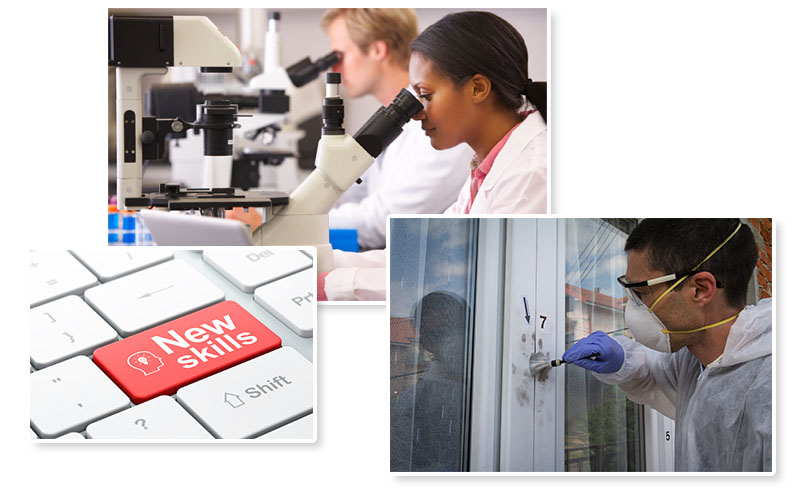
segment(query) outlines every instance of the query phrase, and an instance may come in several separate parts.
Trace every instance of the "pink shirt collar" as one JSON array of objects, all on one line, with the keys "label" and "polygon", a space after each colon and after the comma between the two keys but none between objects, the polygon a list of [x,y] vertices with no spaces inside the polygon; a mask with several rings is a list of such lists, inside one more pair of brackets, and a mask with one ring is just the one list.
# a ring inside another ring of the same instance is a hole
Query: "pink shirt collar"
[{"label": "pink shirt collar", "polygon": [[[522,120],[511,129],[505,135],[490,151],[481,163],[477,165],[477,155],[474,155],[471,162],[470,185],[470,200],[465,213],[469,213],[478,190],[489,173],[497,156],[508,140],[510,136],[522,122]],[[521,114],[523,119],[533,112],[532,109]]]}]

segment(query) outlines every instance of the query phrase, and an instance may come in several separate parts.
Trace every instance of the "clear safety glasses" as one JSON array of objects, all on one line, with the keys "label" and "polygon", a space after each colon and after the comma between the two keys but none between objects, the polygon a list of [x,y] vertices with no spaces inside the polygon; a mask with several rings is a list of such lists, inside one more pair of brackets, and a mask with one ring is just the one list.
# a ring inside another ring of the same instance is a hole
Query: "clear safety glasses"
[{"label": "clear safety glasses", "polygon": [[678,280],[688,276],[701,272],[696,270],[670,274],[660,277],[638,282],[628,282],[625,277],[625,275],[620,275],[617,279],[618,283],[622,286],[628,299],[632,301],[637,305],[643,306],[647,306],[641,297],[640,292],[635,289],[653,286],[661,283],[665,283]]},{"label": "clear safety glasses", "polygon": [[[642,299],[640,292],[634,289],[648,287],[658,284],[673,281],[682,280],[687,277],[702,272],[697,269],[714,255],[729,241],[735,236],[742,225],[741,220],[732,233],[720,244],[713,250],[698,264],[689,271],[667,275],[661,277],[639,282],[628,282],[623,275],[619,276],[617,280],[625,292],[627,297],[639,306],[646,305]],[[648,307],[651,311],[664,295],[680,284],[676,282],[663,293]],[[715,277],[716,285],[717,288],[722,288],[723,284]]]}]

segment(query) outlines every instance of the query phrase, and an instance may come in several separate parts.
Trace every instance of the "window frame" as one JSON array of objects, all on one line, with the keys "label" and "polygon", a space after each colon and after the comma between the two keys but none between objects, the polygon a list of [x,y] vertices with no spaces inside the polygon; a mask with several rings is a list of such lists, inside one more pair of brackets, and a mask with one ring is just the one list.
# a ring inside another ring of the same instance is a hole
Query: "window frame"
[{"label": "window frame", "polygon": [[[563,337],[560,341],[557,333],[562,327],[563,300],[559,300],[552,290],[558,283],[558,270],[551,263],[559,258],[556,241],[560,236],[557,219],[518,218],[505,220],[504,248],[498,244],[491,246],[493,254],[486,254],[487,241],[483,242],[484,253],[479,250],[478,284],[482,293],[476,297],[476,324],[488,327],[475,332],[475,380],[490,377],[495,386],[473,387],[473,402],[493,403],[491,411],[473,406],[471,412],[473,416],[472,441],[478,445],[470,450],[472,471],[514,471],[563,470],[563,422],[556,416],[563,413],[563,401],[559,403],[558,392],[563,390],[563,378],[558,370],[552,370],[545,381],[532,380],[528,374],[530,355],[541,350],[553,356],[563,347]],[[501,257],[504,262],[492,264],[480,260]],[[501,279],[488,279],[487,274],[493,270]],[[492,342],[488,337],[490,330],[496,339]],[[530,320],[525,319],[525,302]],[[489,237],[496,237],[501,233],[495,232]],[[502,336],[495,335],[502,330]]]},{"label": "window frame", "polygon": [[[472,383],[474,376],[472,369],[472,361],[474,349],[475,315],[475,298],[478,288],[476,284],[476,274],[478,259],[478,251],[479,223],[477,219],[463,218],[466,223],[467,238],[466,253],[464,262],[467,270],[464,286],[464,298],[471,313],[467,316],[464,331],[464,343],[462,383],[463,390],[459,406],[462,418],[459,428],[459,457],[458,466],[460,471],[467,471],[469,466],[469,451],[471,447],[470,430],[471,426],[472,390]],[[438,218],[428,217],[393,217],[392,220],[415,219],[419,221],[419,233],[425,237],[420,237],[416,252],[416,261],[422,263],[417,271],[419,283],[425,283],[429,251],[437,251],[438,247],[429,245],[430,222]],[[387,305],[388,314],[391,318],[391,297]],[[440,217],[444,219],[455,219],[457,218]]]},{"label": "window frame", "polygon": [[[474,330],[472,406],[467,409],[471,417],[469,463],[465,470],[484,472],[493,471],[563,472],[565,447],[565,374],[563,370],[551,369],[544,382],[533,380],[526,395],[533,404],[526,408],[520,404],[515,391],[522,386],[528,358],[535,352],[544,351],[550,360],[565,350],[566,304],[559,292],[566,289],[566,218],[513,218],[509,219],[482,219],[478,234]],[[645,406],[641,418],[642,458],[645,472],[672,471],[674,461],[674,439],[664,440],[667,431],[674,437],[674,422]],[[625,233],[636,223],[626,219],[606,220]],[[522,296],[527,297],[532,318],[529,326],[524,318]]]},{"label": "window frame", "polygon": [[497,334],[503,327],[504,290],[505,276],[506,219],[481,219],[479,223],[477,247],[475,306],[474,328],[473,335],[474,340],[472,373],[473,377],[471,417],[469,460],[467,470],[475,472],[490,472],[499,470],[500,430],[501,373],[503,336]]}]

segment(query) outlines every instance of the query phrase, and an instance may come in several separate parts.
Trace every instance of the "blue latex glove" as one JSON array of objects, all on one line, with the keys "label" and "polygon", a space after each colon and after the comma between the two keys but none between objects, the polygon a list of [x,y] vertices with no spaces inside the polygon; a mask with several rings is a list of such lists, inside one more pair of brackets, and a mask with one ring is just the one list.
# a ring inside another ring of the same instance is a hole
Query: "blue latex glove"
[{"label": "blue latex glove", "polygon": [[618,342],[602,331],[596,331],[580,340],[567,350],[562,357],[564,361],[598,373],[612,373],[618,371],[622,366],[625,355],[624,350]]}]

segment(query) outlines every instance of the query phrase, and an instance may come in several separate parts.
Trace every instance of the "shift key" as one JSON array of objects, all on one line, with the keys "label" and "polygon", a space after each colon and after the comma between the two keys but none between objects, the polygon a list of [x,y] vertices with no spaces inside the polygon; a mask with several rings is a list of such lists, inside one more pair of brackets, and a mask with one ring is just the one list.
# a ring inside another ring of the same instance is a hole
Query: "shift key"
[{"label": "shift key", "polygon": [[281,339],[237,303],[233,301],[226,301],[190,314],[98,349],[94,351],[94,362],[137,404],[162,395],[172,395],[181,387],[245,361],[281,347]]},{"label": "shift key", "polygon": [[295,350],[288,346],[276,350],[180,389],[177,394],[177,400],[217,438],[232,439],[252,438],[271,431],[312,413],[313,405],[313,365]]}]

